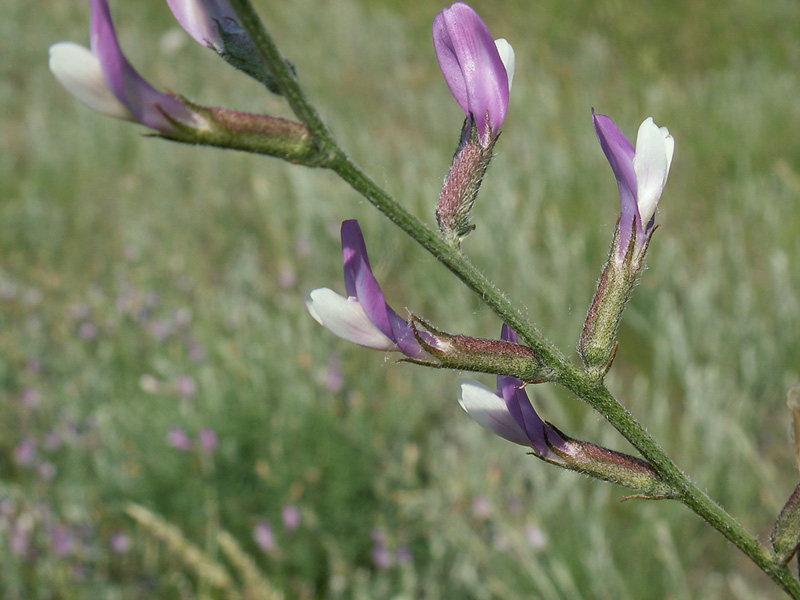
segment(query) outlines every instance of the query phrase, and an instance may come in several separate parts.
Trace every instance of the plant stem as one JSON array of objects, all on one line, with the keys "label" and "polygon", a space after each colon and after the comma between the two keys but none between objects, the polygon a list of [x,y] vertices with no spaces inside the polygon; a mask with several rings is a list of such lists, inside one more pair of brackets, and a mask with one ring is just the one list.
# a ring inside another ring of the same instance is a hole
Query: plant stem
[{"label": "plant stem", "polygon": [[550,342],[511,303],[460,251],[451,246],[439,235],[395,201],[352,162],[338,145],[299,85],[271,37],[267,32],[248,0],[230,0],[245,29],[259,50],[261,57],[269,66],[278,86],[296,115],[311,131],[320,147],[330,158],[324,165],[332,170],[443,264],[484,301],[496,315],[516,331],[528,344],[544,364],[551,368],[556,375],[554,380],[585,401],[606,418],[652,465],[665,482],[676,491],[678,499],[733,543],[793,598],[800,600],[800,584],[785,565],[781,565],[774,553],[762,544],[730,515],[702,491],[678,468],[637,420],[617,401],[604,385],[576,366]]}]

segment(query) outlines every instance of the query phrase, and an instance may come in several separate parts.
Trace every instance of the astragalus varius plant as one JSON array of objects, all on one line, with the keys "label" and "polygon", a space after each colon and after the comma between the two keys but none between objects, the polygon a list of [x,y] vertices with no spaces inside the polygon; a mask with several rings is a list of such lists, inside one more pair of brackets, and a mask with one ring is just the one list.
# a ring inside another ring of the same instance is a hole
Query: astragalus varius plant
[{"label": "astragalus varius plant", "polygon": [[[344,277],[343,294],[323,287],[309,292],[305,302],[311,317],[337,336],[364,347],[396,353],[401,362],[428,367],[496,375],[496,391],[475,380],[461,379],[452,394],[479,424],[508,441],[528,447],[531,455],[551,464],[623,486],[632,498],[670,500],[682,503],[725,536],[791,596],[800,599],[800,584],[787,566],[800,544],[800,493],[793,494],[774,524],[770,547],[761,543],[684,475],[649,434],[604,385],[604,377],[613,366],[619,325],[638,279],[657,224],[657,209],[669,175],[675,144],[668,130],[648,116],[641,122],[634,144],[610,118],[587,106],[587,131],[591,122],[618,185],[620,210],[606,260],[577,345],[579,360],[573,360],[558,349],[467,259],[462,242],[473,230],[472,211],[494,153],[500,151],[502,129],[509,106],[515,66],[515,54],[509,41],[494,38],[474,9],[459,1],[433,18],[433,48],[446,83],[464,115],[457,144],[437,202],[430,205],[437,227],[431,227],[378,187],[343,151],[305,94],[290,60],[284,57],[247,0],[168,0],[177,21],[196,40],[285,100],[297,120],[201,105],[180,95],[157,90],[131,66],[119,45],[106,0],[91,0],[90,48],[65,41],[50,48],[50,68],[57,79],[75,97],[100,113],[142,124],[166,140],[228,148],[277,157],[298,165],[330,169],[441,262],[497,315],[500,339],[471,338],[467,332],[445,332],[433,324],[438,315],[401,314],[391,308],[371,268],[363,234],[356,220],[344,221],[341,230]],[[537,385],[560,385],[600,413],[640,453],[639,457],[604,448],[546,421],[535,409]],[[401,299],[413,306],[413,296]]]}]

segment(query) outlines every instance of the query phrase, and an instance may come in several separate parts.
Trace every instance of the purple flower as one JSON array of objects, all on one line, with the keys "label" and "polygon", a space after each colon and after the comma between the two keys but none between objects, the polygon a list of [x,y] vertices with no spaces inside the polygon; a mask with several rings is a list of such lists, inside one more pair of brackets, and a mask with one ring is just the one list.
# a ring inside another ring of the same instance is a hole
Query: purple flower
[{"label": "purple flower", "polygon": [[409,547],[405,545],[399,545],[396,550],[395,556],[397,563],[402,565],[406,565],[411,563],[413,557],[411,551]]},{"label": "purple flower", "polygon": [[213,429],[206,427],[199,432],[199,439],[200,443],[204,450],[210,453],[214,452],[218,446],[218,437]]},{"label": "purple flower", "polygon": [[175,426],[168,431],[168,439],[171,445],[178,450],[187,451],[191,449],[192,443],[190,438],[182,428]]},{"label": "purple flower", "polygon": [[254,539],[261,550],[267,553],[273,553],[277,548],[271,525],[266,521],[261,521],[255,526],[253,534]]},{"label": "purple flower", "polygon": [[218,52],[224,51],[224,43],[220,29],[227,30],[233,28],[238,32],[242,29],[237,25],[236,14],[226,0],[167,0],[167,4],[178,22],[187,33],[198,42]]},{"label": "purple flower", "polygon": [[158,91],[142,78],[126,59],[118,43],[106,0],[90,0],[91,14],[90,49],[71,42],[60,42],[50,47],[49,67],[55,77],[69,93],[91,108],[112,117],[138,122],[150,128],[165,134],[175,132],[181,125],[196,128],[200,126],[196,114],[175,97]]},{"label": "purple flower", "polygon": [[34,388],[30,387],[26,387],[21,391],[20,396],[20,400],[23,405],[29,408],[35,407],[39,402],[39,395],[38,391]]},{"label": "purple flower", "polygon": [[194,397],[197,392],[197,385],[193,377],[186,375],[179,375],[175,381],[175,387],[179,395],[188,398]]},{"label": "purple flower", "polygon": [[28,435],[19,442],[14,451],[15,461],[22,466],[29,466],[33,464],[37,451],[37,445],[35,440],[32,436]]},{"label": "purple flower", "polygon": [[55,525],[50,528],[51,547],[57,555],[62,556],[70,554],[73,550],[75,546],[75,540],[73,535],[69,528],[65,525]]},{"label": "purple flower", "polygon": [[31,547],[31,532],[33,525],[30,518],[21,518],[12,525],[10,537],[10,547],[13,554],[17,556],[26,556],[30,553]]},{"label": "purple flower", "polygon": [[621,202],[621,214],[619,228],[619,240],[617,248],[617,259],[622,260],[627,253],[631,238],[635,231],[635,254],[639,252],[646,244],[654,229],[656,208],[667,180],[674,150],[674,140],[666,127],[658,127],[651,118],[647,118],[638,129],[636,148],[610,118],[593,112],[593,122],[599,141],[617,179]]},{"label": "purple flower", "polygon": [[458,2],[436,15],[433,24],[433,42],[439,64],[448,86],[459,105],[468,117],[473,119],[482,144],[488,146],[499,130],[506,116],[515,61],[512,47],[505,39],[494,40],[488,28],[475,11],[464,2]]},{"label": "purple flower", "polygon": [[116,531],[109,537],[109,544],[113,552],[121,555],[126,554],[130,551],[132,544],[130,537],[125,533],[121,531]]},{"label": "purple flower", "polygon": [[[465,379],[459,380],[459,403],[481,426],[510,441],[518,444],[532,447],[540,457],[547,458],[554,456],[551,447],[559,448],[566,443],[555,429],[542,421],[533,408],[520,380],[509,376],[497,375],[497,394],[477,381]],[[517,343],[517,333],[503,324],[501,338],[506,341]]]},{"label": "purple flower", "polygon": [[340,358],[335,354],[331,354],[328,359],[324,373],[321,379],[324,388],[331,392],[340,392],[344,384],[344,377],[341,368]]},{"label": "purple flower", "polygon": [[289,531],[295,531],[299,526],[301,519],[300,510],[294,505],[285,505],[282,510],[282,518],[285,529]]},{"label": "purple flower", "polygon": [[336,335],[346,340],[369,348],[391,351],[399,351],[411,358],[422,359],[428,356],[414,336],[414,332],[410,324],[389,307],[378,283],[371,270],[364,240],[357,220],[344,221],[341,230],[346,298],[327,288],[319,288],[309,292],[305,304],[313,318]]}]

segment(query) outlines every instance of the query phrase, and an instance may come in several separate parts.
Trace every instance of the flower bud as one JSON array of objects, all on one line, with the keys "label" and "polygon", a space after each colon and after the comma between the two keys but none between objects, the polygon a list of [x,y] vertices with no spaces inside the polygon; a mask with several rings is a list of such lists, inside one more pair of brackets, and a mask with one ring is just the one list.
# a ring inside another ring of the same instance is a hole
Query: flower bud
[{"label": "flower bud", "polygon": [[[527,382],[540,382],[546,377],[547,372],[531,348],[507,339],[500,340],[471,337],[439,331],[418,317],[412,317],[411,324],[421,346],[439,362],[434,366],[459,370],[508,375]],[[425,331],[420,331],[419,326],[423,327]]]},{"label": "flower bud", "polygon": [[777,556],[782,564],[786,564],[794,555],[800,545],[800,484],[798,484],[780,514],[770,534],[770,540]]},{"label": "flower bud", "polygon": [[548,423],[548,430],[554,430],[559,436],[559,444],[553,444],[548,441],[552,454],[544,460],[571,470],[580,472],[631,489],[639,496],[654,499],[663,499],[672,497],[674,493],[671,487],[663,481],[649,463],[641,459],[583,441],[570,438]]},{"label": "flower bud", "polygon": [[473,230],[475,226],[470,224],[470,213],[492,157],[495,138],[485,147],[480,141],[478,131],[473,122],[468,118],[464,124],[465,131],[462,135],[462,141],[454,155],[452,163],[443,185],[436,210],[436,218],[440,231],[451,244],[458,247],[461,239]]},{"label": "flower bud", "polygon": [[447,84],[456,100],[468,118],[474,121],[482,145],[488,146],[497,135],[506,115],[510,90],[514,69],[514,53],[509,43],[504,38],[495,42],[487,26],[473,9],[463,2],[458,2],[436,15],[433,24],[433,41],[438,61]]}]

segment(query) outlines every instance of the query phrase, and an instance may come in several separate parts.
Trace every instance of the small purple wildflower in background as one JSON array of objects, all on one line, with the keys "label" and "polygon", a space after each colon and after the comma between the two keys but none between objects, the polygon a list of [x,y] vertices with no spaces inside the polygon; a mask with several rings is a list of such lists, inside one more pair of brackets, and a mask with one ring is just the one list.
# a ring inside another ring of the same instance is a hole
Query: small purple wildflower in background
[{"label": "small purple wildflower in background", "polygon": [[158,342],[162,342],[168,338],[173,334],[174,330],[173,324],[169,320],[163,319],[152,321],[149,325],[149,330],[154,339]]},{"label": "small purple wildflower in background", "polygon": [[491,516],[492,510],[490,503],[487,497],[483,495],[479,495],[474,498],[472,505],[472,512],[474,517],[479,520],[486,520]]},{"label": "small purple wildflower in background", "polygon": [[401,565],[407,565],[411,563],[413,557],[410,548],[406,545],[401,545],[397,547],[395,555],[397,563]]},{"label": "small purple wildflower in background", "polygon": [[80,324],[78,331],[78,335],[80,339],[86,341],[90,341],[94,340],[97,336],[98,330],[97,326],[91,322],[87,321]]},{"label": "small purple wildflower in background", "polygon": [[20,401],[22,405],[28,408],[32,408],[38,405],[39,401],[39,395],[36,389],[31,387],[24,387],[20,394]]},{"label": "small purple wildflower in background", "polygon": [[525,526],[524,535],[527,542],[534,551],[539,552],[545,549],[547,545],[547,535],[540,527],[534,524],[529,524]]},{"label": "small purple wildflower in background", "polygon": [[385,570],[392,566],[393,562],[393,558],[388,546],[386,532],[382,527],[376,527],[372,529],[371,537],[373,544],[372,558],[374,566],[380,570]]},{"label": "small purple wildflower in background", "polygon": [[23,517],[17,520],[11,527],[10,540],[10,547],[13,554],[20,557],[24,557],[28,556],[31,550],[30,542],[31,540],[31,531],[33,526],[32,519]]},{"label": "small purple wildflower in background", "polygon": [[37,467],[37,472],[41,480],[46,482],[50,481],[54,478],[57,472],[56,468],[51,462],[47,461],[42,461]]},{"label": "small purple wildflower in background", "polygon": [[206,351],[197,341],[192,335],[187,335],[184,340],[184,345],[189,356],[195,363],[200,363],[206,360]]},{"label": "small purple wildflower in background", "polygon": [[378,569],[383,570],[390,568],[393,563],[393,558],[388,548],[381,544],[376,543],[373,549],[372,558],[374,564]]},{"label": "small purple wildflower in background", "polygon": [[286,289],[294,287],[297,281],[297,278],[294,270],[290,267],[284,267],[279,270],[278,277],[278,284],[281,288]]},{"label": "small purple wildflower in background", "polygon": [[116,531],[109,537],[109,545],[113,552],[120,555],[128,553],[131,547],[131,541],[128,535],[120,531]]},{"label": "small purple wildflower in background", "polygon": [[267,553],[271,553],[275,551],[277,547],[274,537],[271,525],[266,521],[260,521],[254,528],[253,536],[256,543],[263,552]]},{"label": "small purple wildflower in background", "polygon": [[32,356],[27,359],[26,364],[26,370],[30,373],[36,375],[41,374],[43,367],[43,363],[40,357]]},{"label": "small purple wildflower in background", "polygon": [[0,517],[6,521],[10,521],[16,513],[16,511],[13,501],[7,498],[3,498],[5,499],[0,500]]},{"label": "small purple wildflower in background", "polygon": [[310,243],[308,239],[304,237],[297,237],[295,241],[294,247],[296,256],[302,258],[306,258],[310,255],[311,251],[311,247]]},{"label": "small purple wildflower in background", "polygon": [[72,553],[75,547],[75,540],[73,535],[68,526],[64,525],[55,525],[51,527],[50,532],[51,547],[56,554],[60,556],[65,556]]},{"label": "small purple wildflower in background", "polygon": [[91,314],[91,309],[88,303],[84,302],[80,302],[73,305],[70,310],[70,314],[73,320],[77,321],[81,321],[85,320],[89,318]]},{"label": "small purple wildflower in background", "polygon": [[191,310],[186,307],[179,307],[174,313],[173,318],[173,322],[174,326],[178,329],[184,329],[190,326],[193,318]]},{"label": "small purple wildflower in background", "polygon": [[30,466],[34,461],[37,451],[37,447],[35,439],[29,435],[19,442],[14,451],[15,462],[22,466]]},{"label": "small purple wildflower in background", "polygon": [[175,387],[179,395],[188,398],[194,397],[197,392],[197,385],[194,379],[188,375],[179,375],[175,381]]},{"label": "small purple wildflower in background", "polygon": [[295,531],[299,526],[301,519],[300,512],[296,505],[291,504],[283,507],[282,512],[282,518],[284,526],[287,531]]},{"label": "small purple wildflower in background", "polygon": [[322,379],[323,386],[327,391],[335,393],[341,391],[344,384],[344,378],[341,369],[341,362],[339,356],[334,353],[329,356]]},{"label": "small purple wildflower in background", "polygon": [[63,444],[63,440],[61,435],[58,431],[54,430],[50,430],[45,434],[44,445],[45,449],[49,451],[55,451],[59,449]]},{"label": "small purple wildflower in background", "polygon": [[169,443],[175,448],[184,451],[190,450],[192,445],[191,440],[184,430],[177,425],[169,430],[168,435]]},{"label": "small purple wildflower in background", "polygon": [[201,430],[199,434],[199,440],[202,447],[206,452],[212,453],[218,448],[218,438],[214,430],[208,427]]}]

